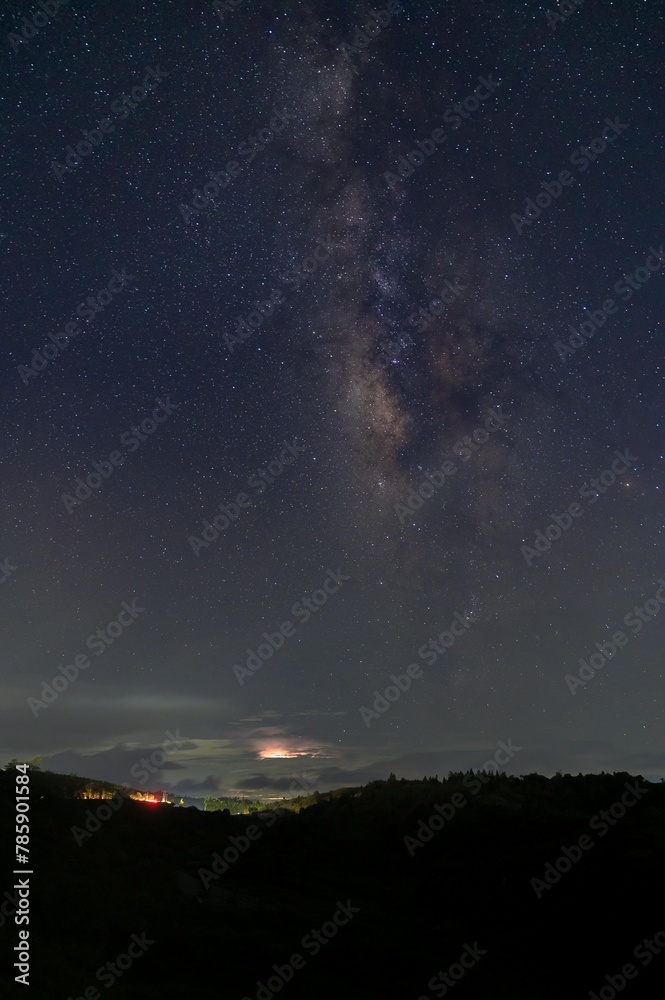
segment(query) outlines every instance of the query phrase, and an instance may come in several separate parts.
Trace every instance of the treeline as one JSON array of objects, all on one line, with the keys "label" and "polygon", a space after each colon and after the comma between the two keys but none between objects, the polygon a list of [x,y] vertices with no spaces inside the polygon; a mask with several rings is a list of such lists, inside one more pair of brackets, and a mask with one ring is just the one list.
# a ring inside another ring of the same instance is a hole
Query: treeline
[{"label": "treeline", "polygon": [[[243,797],[212,798],[205,808],[151,809],[131,800],[115,811],[75,797],[89,787],[110,793],[120,786],[34,771],[31,784],[30,855],[37,867],[30,902],[33,1000],[82,995],[101,965],[123,952],[135,932],[155,943],[134,963],[119,987],[123,1000],[176,1000],[194,994],[198,1000],[220,1000],[220,961],[225,996],[268,998],[265,984],[299,952],[306,962],[288,981],[289,1000],[367,1000],[368,996],[404,998],[442,995],[440,977],[455,969],[466,948],[479,949],[482,959],[466,970],[454,996],[498,1000],[576,1000],[608,993],[607,980],[633,961],[640,977],[630,988],[631,1000],[661,996],[665,949],[646,964],[642,942],[654,940],[663,928],[661,887],[665,884],[665,784],[626,773],[519,777],[484,771],[457,772],[416,780],[389,780],[267,804]],[[0,892],[0,971],[13,968],[13,912],[18,905],[9,849]],[[0,843],[12,845],[14,835],[14,771],[0,772]],[[323,941],[315,956],[303,944],[322,928]],[[87,825],[98,828],[81,843],[72,832]],[[335,930],[340,905],[355,915]],[[270,809],[275,819],[261,821],[260,809]]]},{"label": "treeline", "polygon": [[253,813],[266,808],[265,804],[259,800],[253,800],[242,797],[206,797],[204,800],[204,811],[211,812],[228,810],[230,814],[246,814]]},{"label": "treeline", "polygon": [[[139,789],[106,781],[88,778],[72,774],[62,774],[42,769],[31,760],[28,771],[31,797],[56,797],[68,799],[110,799],[118,794],[131,795],[135,794],[144,795],[149,794],[146,789]],[[12,759],[0,771],[0,787],[7,788],[14,785],[16,773],[15,767],[18,761]],[[155,796],[162,792],[153,792]]]}]

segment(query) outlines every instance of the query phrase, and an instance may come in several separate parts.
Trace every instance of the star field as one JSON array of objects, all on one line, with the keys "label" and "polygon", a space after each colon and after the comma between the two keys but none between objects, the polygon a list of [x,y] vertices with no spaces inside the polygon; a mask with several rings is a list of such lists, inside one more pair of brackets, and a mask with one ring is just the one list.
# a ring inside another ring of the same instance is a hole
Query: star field
[{"label": "star field", "polygon": [[[0,491],[4,513],[0,554],[14,566],[0,589],[4,647],[0,721],[6,758],[42,754],[48,767],[122,782],[139,748],[155,748],[176,727],[190,739],[159,778],[166,790],[268,794],[298,768],[320,790],[388,776],[418,777],[471,765],[500,738],[520,745],[515,772],[629,770],[655,779],[665,775],[662,740],[662,620],[655,615],[586,685],[571,693],[564,679],[656,591],[665,570],[663,523],[663,264],[653,253],[662,247],[663,10],[652,4],[589,3],[552,25],[544,3],[408,2],[363,46],[350,47],[370,15],[359,3],[240,3],[222,16],[209,2],[71,3],[28,38],[11,44],[31,8],[11,2],[2,14],[6,84],[0,97],[8,144],[1,222],[5,316],[0,382]],[[133,599],[146,610],[52,702],[35,714],[28,703]],[[531,564],[523,554],[620,451],[636,457]],[[423,675],[367,726],[361,713],[412,662]],[[294,630],[242,684],[234,670],[287,620]],[[617,307],[573,352],[557,348],[611,298]],[[420,651],[455,621],[462,632],[430,665]],[[292,609],[319,591],[326,599],[306,616]],[[86,478],[103,462],[109,474],[86,494]],[[334,593],[322,589],[330,571],[349,576]],[[446,481],[414,494],[441,469]],[[161,402],[171,407],[163,422],[151,416]],[[615,289],[636,273],[630,296]]]}]

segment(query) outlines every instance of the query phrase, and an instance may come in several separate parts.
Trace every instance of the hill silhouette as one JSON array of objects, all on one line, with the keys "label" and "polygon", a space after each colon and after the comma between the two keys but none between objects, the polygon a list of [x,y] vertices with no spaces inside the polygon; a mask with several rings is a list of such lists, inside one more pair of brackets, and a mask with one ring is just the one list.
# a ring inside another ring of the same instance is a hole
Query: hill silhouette
[{"label": "hill silhouette", "polygon": [[[97,988],[101,997],[112,984],[114,1000],[245,998],[267,1000],[283,991],[284,998],[429,998],[446,995],[501,1000],[557,1000],[596,995],[631,962],[638,973],[626,987],[626,997],[656,997],[665,981],[665,948],[647,961],[633,955],[636,948],[665,929],[662,892],[665,881],[665,787],[625,773],[547,777],[462,772],[415,781],[391,779],[304,797],[247,815],[143,803],[119,796],[115,810],[108,803],[122,788],[104,783],[104,799],[77,799],[74,777],[34,771],[31,776],[31,999],[81,998],[86,988]],[[0,772],[0,843],[8,845],[0,890],[0,950],[8,970],[17,931],[13,921],[14,769]],[[126,951],[133,935],[145,944],[129,968],[106,985],[104,965]]]}]

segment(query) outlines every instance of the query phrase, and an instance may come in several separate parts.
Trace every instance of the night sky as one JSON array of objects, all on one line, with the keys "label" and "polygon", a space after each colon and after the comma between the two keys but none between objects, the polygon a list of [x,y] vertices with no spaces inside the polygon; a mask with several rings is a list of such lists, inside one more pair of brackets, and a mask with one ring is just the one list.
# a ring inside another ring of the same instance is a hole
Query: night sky
[{"label": "night sky", "polygon": [[35,2],[4,5],[2,115],[7,146],[0,218],[4,315],[0,371],[1,619],[0,743],[6,760],[42,754],[44,767],[136,785],[136,763],[167,743],[149,785],[185,795],[240,794],[263,797],[483,766],[502,742],[514,750],[505,769],[512,774],[627,770],[655,780],[665,775],[662,702],[665,586],[663,365],[665,248],[663,5],[589,0],[548,19],[546,3],[460,0],[379,5],[312,3],[72,0],[47,18]]}]

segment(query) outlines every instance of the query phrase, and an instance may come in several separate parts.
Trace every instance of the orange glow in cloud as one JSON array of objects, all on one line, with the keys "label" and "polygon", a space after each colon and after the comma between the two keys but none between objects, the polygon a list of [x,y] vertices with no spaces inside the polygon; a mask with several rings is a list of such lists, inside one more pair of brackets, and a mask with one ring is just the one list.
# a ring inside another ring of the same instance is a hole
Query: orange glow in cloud
[{"label": "orange glow in cloud", "polygon": [[248,738],[247,742],[259,760],[276,759],[290,759],[302,757],[331,759],[336,756],[335,749],[319,742],[315,742],[308,737],[298,737],[287,734],[282,727],[258,727],[251,730],[246,734]]},{"label": "orange glow in cloud", "polygon": [[259,759],[265,759],[288,758],[294,758],[302,756],[313,756],[308,750],[295,750],[284,747],[272,747],[259,750]]}]

